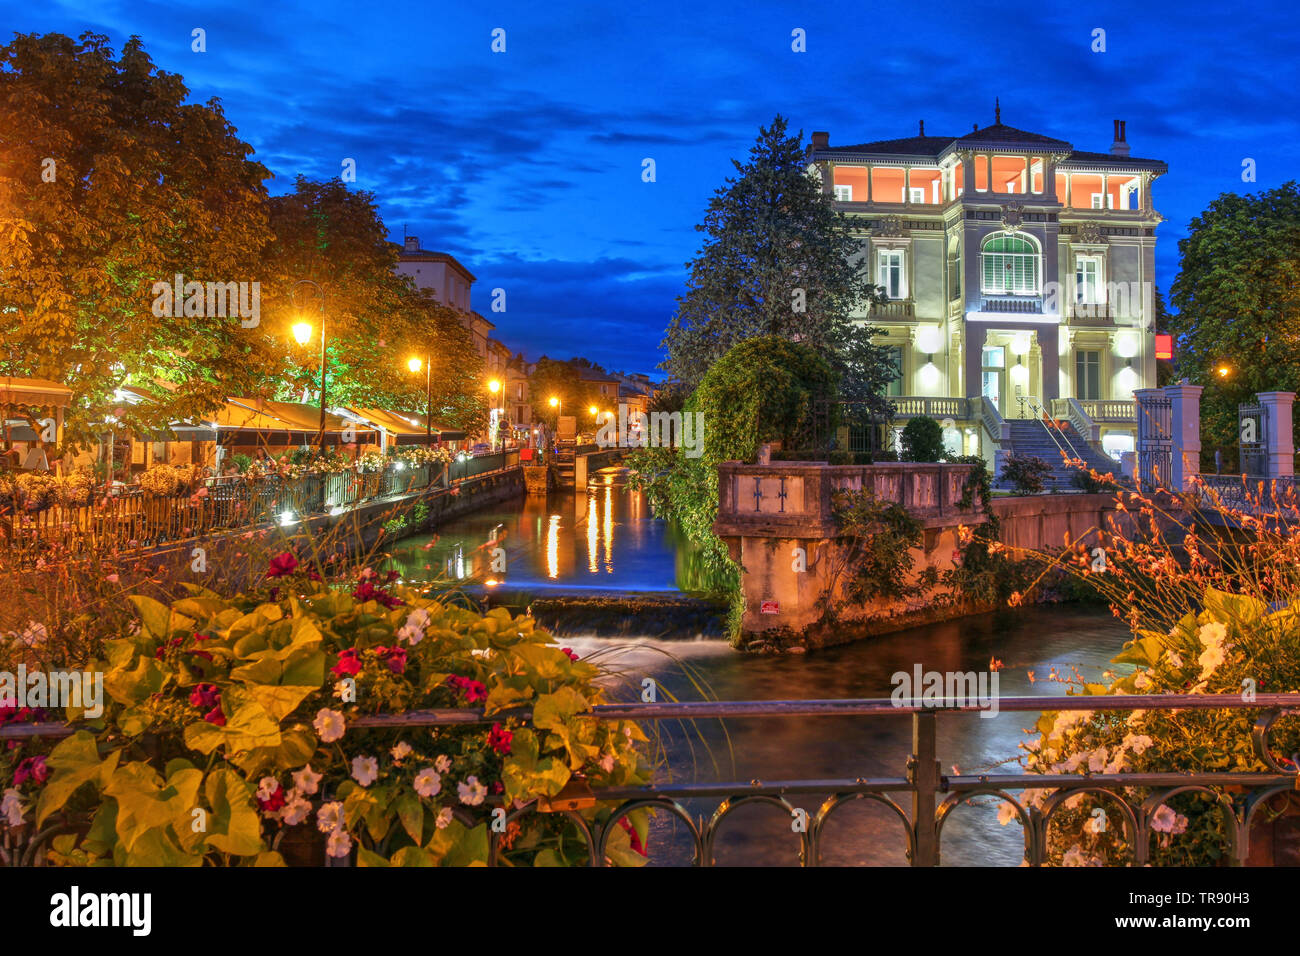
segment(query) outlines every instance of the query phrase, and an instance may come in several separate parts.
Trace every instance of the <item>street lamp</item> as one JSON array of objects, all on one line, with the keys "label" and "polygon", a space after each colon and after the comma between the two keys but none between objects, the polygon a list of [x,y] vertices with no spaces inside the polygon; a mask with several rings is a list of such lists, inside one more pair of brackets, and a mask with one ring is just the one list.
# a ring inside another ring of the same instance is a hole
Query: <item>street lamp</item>
[{"label": "street lamp", "polygon": [[431,357],[426,357],[423,361],[417,357],[411,357],[408,361],[408,368],[413,374],[419,372],[423,364],[426,372],[426,445],[431,447],[432,441],[431,431],[432,405],[431,374]]},{"label": "street lamp", "polygon": [[[495,378],[488,381],[488,389],[492,396],[492,409],[494,413],[501,411],[497,401],[497,395],[501,390],[501,382]],[[497,438],[499,431],[499,425],[500,415],[493,415],[492,427],[493,451],[497,451]]]},{"label": "street lamp", "polygon": [[[309,279],[301,279],[292,284],[290,291],[291,301],[296,309],[298,286],[309,285],[313,287],[320,298],[320,351],[321,373],[319,437],[319,452],[323,457],[325,449],[326,421],[326,375],[327,363],[325,317],[325,293],[321,284]],[[292,332],[295,339],[300,345],[306,345],[312,337],[313,332],[311,324],[305,320],[301,320],[292,325]]]}]

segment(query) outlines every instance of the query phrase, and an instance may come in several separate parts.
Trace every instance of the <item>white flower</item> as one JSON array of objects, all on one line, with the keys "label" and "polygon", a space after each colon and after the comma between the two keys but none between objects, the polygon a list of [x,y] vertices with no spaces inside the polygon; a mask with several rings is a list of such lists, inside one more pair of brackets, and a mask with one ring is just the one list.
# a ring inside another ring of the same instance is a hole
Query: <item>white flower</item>
[{"label": "white flower", "polygon": [[1080,751],[1073,754],[1061,765],[1066,773],[1074,773],[1087,756],[1085,752]]},{"label": "white flower", "polygon": [[1095,773],[1100,772],[1104,769],[1109,755],[1106,747],[1102,746],[1088,755],[1088,767],[1090,771]]},{"label": "white flower", "polygon": [[351,776],[363,787],[368,786],[378,778],[378,760],[374,757],[360,755],[352,759],[351,766]]},{"label": "white flower", "polygon": [[344,826],[345,820],[342,803],[337,800],[323,804],[317,811],[317,827],[322,832],[329,832],[340,829]]},{"label": "white flower", "polygon": [[1008,801],[1003,801],[1000,805],[998,810],[997,817],[999,824],[1005,826],[1010,822],[1018,818],[1017,810],[1014,804]]},{"label": "white flower", "polygon": [[453,811],[449,808],[443,808],[438,814],[435,821],[436,828],[440,830],[446,828],[452,822],[453,816]]},{"label": "white flower", "polygon": [[439,773],[445,773],[451,768],[451,759],[446,755],[441,755],[436,758],[434,766]]},{"label": "white flower", "polygon": [[1088,865],[1086,856],[1079,845],[1075,844],[1065,852],[1062,862],[1062,866],[1084,866]]},{"label": "white flower", "polygon": [[313,772],[309,764],[292,775],[295,788],[303,794],[308,795],[313,795],[317,792],[319,784],[322,778],[321,774]]},{"label": "white flower", "polygon": [[48,640],[48,631],[45,625],[34,621],[30,621],[28,626],[23,632],[20,638],[22,642],[31,647],[42,645]]},{"label": "white flower", "polygon": [[633,732],[631,726],[623,726],[623,733],[630,744],[633,740]]},{"label": "white flower", "polygon": [[392,748],[390,752],[395,762],[400,762],[413,752],[413,748],[405,741],[401,741]]},{"label": "white flower", "polygon": [[1170,649],[1167,653],[1168,658],[1171,665],[1176,668],[1180,668],[1184,665],[1181,656],[1176,652]]},{"label": "white flower", "polygon": [[346,857],[350,852],[352,845],[351,838],[345,829],[339,828],[331,832],[327,841],[327,853],[330,857],[339,858]]},{"label": "white flower", "polygon": [[321,708],[313,722],[313,726],[324,743],[332,743],[342,738],[346,727],[343,714],[337,711]]},{"label": "white flower", "polygon": [[441,775],[429,767],[417,773],[414,779],[414,787],[418,795],[424,798],[429,798],[438,794],[441,789]]},{"label": "white flower", "polygon": [[311,805],[295,787],[288,796],[286,804],[280,811],[280,818],[285,825],[295,826],[305,821],[311,812]]},{"label": "white flower", "polygon": [[478,781],[476,776],[471,775],[466,780],[458,785],[458,793],[460,801],[470,806],[477,806],[483,803],[487,793],[487,787]]},{"label": "white flower", "polygon": [[1178,826],[1178,814],[1166,804],[1162,804],[1151,819],[1151,829],[1161,834],[1170,834],[1175,831],[1173,827]]},{"label": "white flower", "polygon": [[1225,660],[1224,647],[1220,644],[1209,644],[1199,657],[1198,662],[1201,668],[1200,676],[1203,681],[1208,679]]},{"label": "white flower", "polygon": [[3,798],[0,802],[0,813],[6,820],[9,826],[17,827],[23,823],[24,809],[19,791],[13,787],[5,789]]},{"label": "white flower", "polygon": [[1153,686],[1153,682],[1146,671],[1139,671],[1135,678],[1134,684],[1136,689],[1141,690],[1145,690]]},{"label": "white flower", "polygon": [[260,779],[257,791],[257,798],[264,801],[269,800],[280,787],[279,781],[275,777],[267,776]]},{"label": "white flower", "polygon": [[1131,750],[1136,754],[1141,754],[1153,744],[1152,738],[1146,735],[1137,735],[1129,732],[1123,740],[1121,745],[1124,749]]},{"label": "white flower", "polygon": [[1212,622],[1202,626],[1199,630],[1198,636],[1203,646],[1208,647],[1222,644],[1226,640],[1227,634],[1226,626],[1217,622]]},{"label": "white flower", "polygon": [[429,615],[426,609],[420,608],[415,608],[408,615],[402,627],[396,633],[398,640],[404,640],[413,646],[421,642],[425,636],[424,631],[429,621]]},{"label": "white flower", "polygon": [[612,773],[615,765],[615,758],[613,753],[607,753],[600,758],[599,765],[606,773]]}]

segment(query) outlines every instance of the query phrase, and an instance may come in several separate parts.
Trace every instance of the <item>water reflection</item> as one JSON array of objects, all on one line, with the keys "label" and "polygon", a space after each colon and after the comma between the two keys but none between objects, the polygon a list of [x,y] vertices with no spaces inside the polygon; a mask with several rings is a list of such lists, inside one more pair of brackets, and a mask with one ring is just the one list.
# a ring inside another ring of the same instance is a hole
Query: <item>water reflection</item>
[{"label": "water reflection", "polygon": [[[393,564],[406,579],[418,582],[436,579],[440,570],[447,581],[466,584],[483,582],[489,577],[512,590],[595,589],[619,591],[664,591],[695,587],[678,577],[676,559],[691,550],[690,544],[669,537],[668,525],[651,517],[640,493],[627,487],[619,470],[597,471],[586,491],[529,497],[449,522],[435,535],[416,536],[399,541],[392,549]],[[497,546],[505,549],[505,569],[493,565],[490,557]]]}]

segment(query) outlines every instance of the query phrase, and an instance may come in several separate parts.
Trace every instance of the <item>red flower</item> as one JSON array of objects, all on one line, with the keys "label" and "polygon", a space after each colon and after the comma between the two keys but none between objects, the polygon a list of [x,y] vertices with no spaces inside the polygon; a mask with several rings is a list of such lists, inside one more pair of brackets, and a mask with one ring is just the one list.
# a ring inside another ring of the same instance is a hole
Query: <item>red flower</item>
[{"label": "red flower", "polygon": [[262,812],[267,813],[271,813],[284,807],[286,802],[283,785],[278,785],[273,794],[268,799],[257,798],[258,805]]},{"label": "red flower", "polygon": [[42,784],[48,779],[49,773],[44,756],[28,757],[20,762],[15,771],[13,781],[14,787],[19,787],[29,778],[34,780],[38,784]]},{"label": "red flower", "polygon": [[204,715],[204,720],[217,726],[226,726],[226,719],[219,702],[210,712]]},{"label": "red flower", "polygon": [[356,675],[363,668],[357,649],[350,648],[340,652],[338,663],[330,670],[335,676]]},{"label": "red flower", "polygon": [[513,732],[504,728],[496,722],[489,733],[487,740],[488,745],[494,750],[503,755],[510,754]]},{"label": "red flower", "polygon": [[575,662],[579,660],[579,657],[571,648],[565,647],[560,649],[569,657],[571,661]]},{"label": "red flower", "polygon": [[357,600],[362,602],[373,600],[378,602],[391,609],[404,604],[400,599],[376,587],[370,579],[364,579],[360,585],[355,589],[352,596]]},{"label": "red flower", "polygon": [[163,644],[158,647],[155,652],[155,659],[162,659],[166,651],[170,648],[178,646],[183,643],[183,638],[178,636]]},{"label": "red flower", "polygon": [[629,834],[631,843],[631,849],[644,857],[648,857],[648,848],[641,841],[640,837],[635,828],[631,823],[627,816],[623,816],[619,821],[620,826]]},{"label": "red flower", "polygon": [[391,672],[399,675],[405,672],[407,664],[407,653],[405,648],[395,646],[390,648],[381,646],[376,648],[377,656],[386,663]]},{"label": "red flower", "polygon": [[207,683],[200,683],[194,688],[189,697],[190,704],[199,709],[219,707],[220,693],[215,685]]},{"label": "red flower", "polygon": [[292,573],[297,567],[299,563],[295,556],[291,553],[286,551],[272,558],[266,577],[271,578],[278,578]]},{"label": "red flower", "polygon": [[479,681],[452,674],[447,680],[453,687],[464,694],[468,703],[473,703],[487,698],[487,692],[485,686]]}]

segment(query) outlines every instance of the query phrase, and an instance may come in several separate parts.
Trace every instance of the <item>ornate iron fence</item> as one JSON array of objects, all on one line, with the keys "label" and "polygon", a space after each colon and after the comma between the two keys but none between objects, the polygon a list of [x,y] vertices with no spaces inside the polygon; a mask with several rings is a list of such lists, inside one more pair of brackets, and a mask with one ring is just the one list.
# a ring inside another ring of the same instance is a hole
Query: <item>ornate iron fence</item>
[{"label": "ornate iron fence", "polygon": [[[943,774],[937,748],[937,723],[940,718],[967,718],[983,709],[975,704],[864,699],[634,703],[599,704],[592,711],[600,719],[637,721],[911,716],[913,749],[899,777],[724,781],[603,789],[568,788],[543,807],[536,802],[506,811],[506,824],[534,813],[563,814],[586,844],[589,866],[606,866],[606,847],[620,820],[642,807],[672,815],[685,826],[693,844],[693,866],[713,866],[721,825],[740,807],[753,804],[771,806],[790,820],[797,809],[787,798],[800,795],[823,796],[822,803],[800,836],[798,863],[819,867],[827,824],[842,807],[862,799],[884,805],[897,820],[909,863],[915,867],[939,865],[943,829],[955,810],[978,796],[994,797],[1011,805],[1024,830],[1025,862],[1035,867],[1048,861],[1047,837],[1054,816],[1073,795],[1090,794],[1109,797],[1118,805],[1134,867],[1148,863],[1156,811],[1177,795],[1194,792],[1211,795],[1222,812],[1229,843],[1228,864],[1245,865],[1251,828],[1268,799],[1300,790],[1300,753],[1284,759],[1272,751],[1268,737],[1280,716],[1300,714],[1300,694],[1258,694],[1250,703],[1235,695],[1136,695],[999,698],[998,712],[1246,710],[1256,715],[1251,736],[1254,751],[1270,772],[1049,773]],[[352,721],[351,728],[390,729],[475,724],[531,715],[523,708],[486,716],[478,709],[436,709],[367,717]],[[0,738],[68,736],[73,729],[55,724],[12,724],[0,727]],[[9,858],[33,861],[36,847],[61,831],[56,825],[7,850]],[[593,826],[579,811],[599,801],[618,804],[603,825]],[[708,819],[692,817],[681,801],[719,801]],[[500,832],[490,827],[489,865],[500,864]],[[1025,790],[1053,791],[1037,806],[1012,793]],[[466,823],[480,823],[460,807],[455,814]],[[1150,792],[1139,799],[1131,793],[1136,787]]]}]

